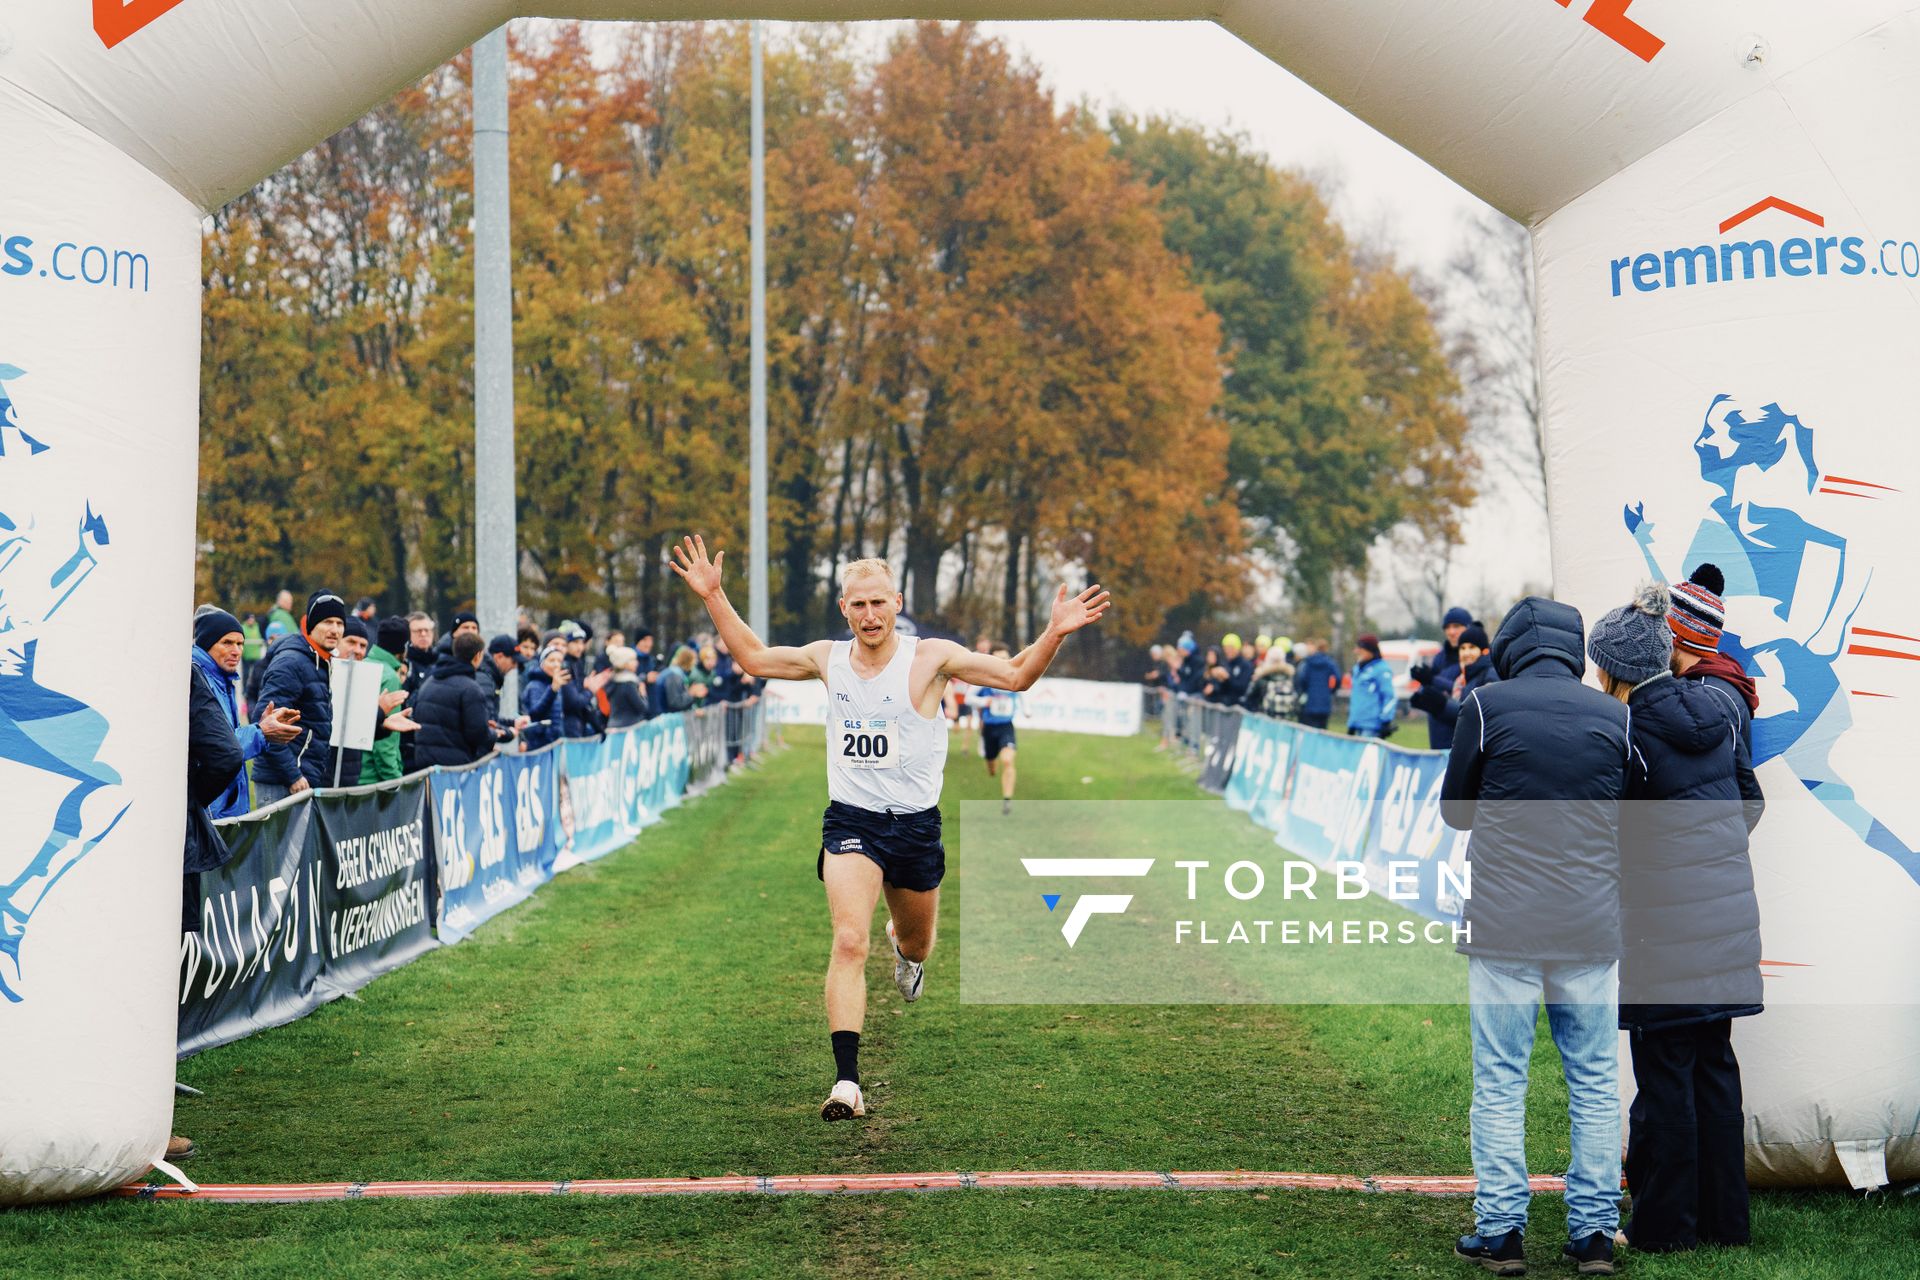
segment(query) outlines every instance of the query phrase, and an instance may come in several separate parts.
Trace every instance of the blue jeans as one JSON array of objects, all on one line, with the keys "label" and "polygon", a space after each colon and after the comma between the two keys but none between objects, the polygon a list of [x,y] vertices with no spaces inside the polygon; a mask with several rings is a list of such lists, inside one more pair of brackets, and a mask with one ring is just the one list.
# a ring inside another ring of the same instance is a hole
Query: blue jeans
[{"label": "blue jeans", "polygon": [[1569,1099],[1571,1161],[1565,1177],[1568,1238],[1577,1241],[1598,1230],[1611,1239],[1618,1225],[1621,1161],[1618,1073],[1617,964],[1472,958],[1468,967],[1473,1061],[1470,1150],[1478,1185],[1474,1205],[1477,1230],[1484,1238],[1526,1227],[1530,1198],[1525,1148],[1525,1110],[1528,1075],[1539,1003],[1545,1000],[1551,1033],[1561,1055]]}]

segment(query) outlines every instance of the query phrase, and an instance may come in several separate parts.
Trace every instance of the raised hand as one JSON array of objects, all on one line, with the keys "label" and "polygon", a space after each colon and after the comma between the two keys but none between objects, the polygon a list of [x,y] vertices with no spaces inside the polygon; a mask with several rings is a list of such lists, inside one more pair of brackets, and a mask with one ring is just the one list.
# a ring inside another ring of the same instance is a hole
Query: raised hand
[{"label": "raised hand", "polygon": [[1064,583],[1059,589],[1052,605],[1050,627],[1057,634],[1066,635],[1099,621],[1111,604],[1110,594],[1094,584],[1071,598]]},{"label": "raised hand", "polygon": [[266,739],[274,744],[282,744],[293,741],[301,732],[298,709],[280,708],[269,702],[263,709],[257,725]]},{"label": "raised hand", "polygon": [[725,552],[717,552],[709,561],[703,538],[699,535],[684,537],[681,544],[672,547],[673,560],[669,566],[704,600],[721,590],[721,561]]}]

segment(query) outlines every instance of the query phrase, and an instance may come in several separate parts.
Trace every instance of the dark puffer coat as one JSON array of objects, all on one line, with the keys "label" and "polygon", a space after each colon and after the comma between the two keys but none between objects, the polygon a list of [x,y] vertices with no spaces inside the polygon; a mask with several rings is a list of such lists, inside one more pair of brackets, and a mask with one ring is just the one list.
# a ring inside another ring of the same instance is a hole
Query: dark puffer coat
[{"label": "dark puffer coat", "polygon": [[1627,791],[1628,707],[1580,680],[1585,668],[1583,622],[1577,610],[1561,602],[1530,596],[1510,610],[1492,644],[1493,667],[1501,680],[1477,688],[1462,705],[1442,789],[1443,820],[1456,829],[1470,829],[1471,884],[1464,914],[1471,935],[1457,948],[1467,954],[1538,961],[1611,961],[1620,957],[1618,803]]},{"label": "dark puffer coat", "polygon": [[1628,704],[1634,754],[1621,826],[1623,956],[1620,971],[1621,1027],[1653,1029],[1729,1019],[1762,1011],[1759,916],[1748,850],[1749,823],[1757,823],[1763,804],[1746,804],[1739,778],[1741,718],[1734,702],[1704,682],[1661,677],[1635,690]]},{"label": "dark puffer coat", "polygon": [[[254,762],[254,781],[287,787],[303,776],[315,788],[332,785],[333,765],[331,746],[332,704],[328,665],[303,634],[295,634],[278,639],[268,651],[257,704],[296,708],[300,713],[300,734],[288,744],[268,744]],[[342,777],[352,782],[358,778],[358,752],[350,752],[352,770],[342,769]]]},{"label": "dark puffer coat", "polygon": [[432,673],[413,700],[411,715],[420,726],[415,736],[416,767],[464,765],[480,759],[494,749],[494,739],[489,723],[487,693],[482,687],[474,667],[449,653],[438,658]]}]

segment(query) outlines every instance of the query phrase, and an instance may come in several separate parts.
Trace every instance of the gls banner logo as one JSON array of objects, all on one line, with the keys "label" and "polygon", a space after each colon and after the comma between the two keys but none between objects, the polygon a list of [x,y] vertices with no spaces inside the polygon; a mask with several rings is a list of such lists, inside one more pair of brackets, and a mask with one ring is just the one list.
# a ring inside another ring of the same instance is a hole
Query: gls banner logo
[{"label": "gls banner logo", "polygon": [[[1156,862],[1154,858],[1022,858],[1022,864],[1030,876],[1038,878],[1121,877],[1145,877]],[[1132,901],[1132,894],[1085,894],[1074,900],[1061,931],[1071,949],[1093,914],[1122,914]],[[1049,913],[1056,908],[1062,894],[1042,894]]]},{"label": "gls banner logo", "polygon": [[184,0],[93,0],[93,21],[94,29],[106,48],[111,49],[180,4]]},{"label": "gls banner logo", "polygon": [[[1608,265],[1610,295],[1617,298],[1628,292],[1651,293],[1708,285],[1719,285],[1778,277],[1874,276],[1908,279],[1920,278],[1920,242],[1887,238],[1870,248],[1870,236],[1792,234],[1782,238],[1777,236],[1759,236],[1627,254],[1611,259]],[[1773,227],[1791,217],[1818,231],[1826,230],[1826,218],[1811,210],[1771,195],[1721,221],[1718,231],[1722,237],[1761,215],[1774,214]]]}]

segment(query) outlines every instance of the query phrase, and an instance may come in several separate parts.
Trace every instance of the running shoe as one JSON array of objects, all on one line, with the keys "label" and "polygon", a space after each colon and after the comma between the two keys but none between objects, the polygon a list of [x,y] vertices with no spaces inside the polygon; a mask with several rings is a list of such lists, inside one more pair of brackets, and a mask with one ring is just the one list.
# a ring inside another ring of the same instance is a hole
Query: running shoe
[{"label": "running shoe", "polygon": [[906,959],[898,947],[893,922],[889,919],[886,926],[886,933],[895,955],[894,980],[905,1001],[910,1003],[918,1000],[922,992],[924,977],[924,964]]},{"label": "running shoe", "polygon": [[862,1090],[857,1083],[847,1080],[839,1080],[821,1109],[821,1116],[824,1121],[833,1122],[864,1116],[865,1112]]}]

